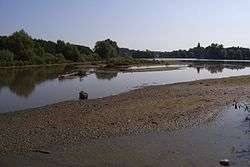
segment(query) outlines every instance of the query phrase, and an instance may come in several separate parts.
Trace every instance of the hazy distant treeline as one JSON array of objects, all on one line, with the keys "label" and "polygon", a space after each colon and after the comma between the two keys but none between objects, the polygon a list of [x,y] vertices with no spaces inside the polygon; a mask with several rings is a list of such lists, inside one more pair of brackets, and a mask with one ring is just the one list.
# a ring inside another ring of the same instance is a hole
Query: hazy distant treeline
[{"label": "hazy distant treeline", "polygon": [[123,52],[132,57],[137,58],[187,58],[208,59],[230,59],[249,60],[250,58],[250,49],[246,48],[238,47],[234,47],[224,48],[223,45],[215,44],[211,44],[210,46],[206,47],[201,47],[198,43],[197,47],[191,48],[188,50],[178,50],[170,52],[160,52],[145,50],[147,51],[131,50],[125,48],[121,49],[122,51]]}]

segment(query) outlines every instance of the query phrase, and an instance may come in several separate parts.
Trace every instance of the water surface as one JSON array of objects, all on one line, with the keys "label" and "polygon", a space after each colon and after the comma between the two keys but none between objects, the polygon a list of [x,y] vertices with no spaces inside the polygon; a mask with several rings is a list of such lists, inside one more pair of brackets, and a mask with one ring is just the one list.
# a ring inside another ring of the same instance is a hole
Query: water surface
[{"label": "water surface", "polygon": [[[178,69],[165,71],[126,72],[91,72],[90,74],[83,77],[75,77],[63,80],[58,80],[58,75],[70,72],[76,67],[72,66],[60,66],[48,67],[30,68],[8,69],[0,69],[0,113],[41,106],[67,100],[73,100],[78,99],[78,93],[83,90],[88,93],[90,99],[99,98],[107,96],[114,95],[131,90],[150,85],[159,85],[198,80],[203,79],[218,78],[245,75],[250,75],[250,68],[243,64],[227,64],[210,62],[204,63],[205,62],[193,63],[191,68],[182,64]],[[174,67],[178,67],[175,64]],[[95,69],[89,69],[93,71]]]}]

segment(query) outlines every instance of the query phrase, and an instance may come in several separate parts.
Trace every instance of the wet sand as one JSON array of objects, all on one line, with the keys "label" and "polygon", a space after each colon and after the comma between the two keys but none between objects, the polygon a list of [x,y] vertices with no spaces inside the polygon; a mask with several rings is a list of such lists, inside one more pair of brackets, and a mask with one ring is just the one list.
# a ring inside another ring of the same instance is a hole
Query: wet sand
[{"label": "wet sand", "polygon": [[[35,155],[47,155],[37,150],[48,152],[48,157],[62,153],[63,155],[63,150],[67,153],[65,158],[61,165],[70,166],[70,153],[75,156],[76,150],[70,150],[75,146],[88,145],[88,143],[103,139],[110,139],[122,136],[138,136],[151,133],[163,133],[195,126],[211,121],[219,114],[223,107],[231,104],[234,99],[238,100],[248,98],[250,91],[250,76],[242,76],[223,79],[206,80],[168,85],[147,87],[118,95],[99,99],[83,101],[69,101],[43,107],[10,113],[0,114],[0,150],[1,156],[0,161],[0,165],[11,159],[14,155],[27,155],[28,162],[24,157],[20,159],[14,158],[16,163],[21,162],[27,163],[32,162],[42,165],[41,159]],[[48,161],[52,161],[58,162],[52,158]],[[81,162],[81,155],[79,155],[79,162]],[[77,161],[75,161],[73,165],[77,166]]]},{"label": "wet sand", "polygon": [[133,136],[127,136],[107,138],[93,140],[85,143],[79,143],[65,147],[57,146],[50,148],[51,153],[49,154],[37,152],[28,152],[20,154],[8,154],[2,157],[2,166],[30,166],[97,166],[95,167],[104,166],[133,166],[140,167],[149,166],[166,167],[164,166],[178,167],[182,166],[189,167],[220,167],[219,160],[226,158],[230,160],[230,166],[241,167],[246,167],[250,165],[250,145],[249,141],[250,133],[250,122],[245,120],[248,113],[243,110],[236,110],[231,105],[224,108],[217,118],[211,122],[206,123],[198,127],[184,129],[171,132],[165,132],[157,133],[155,132]]}]

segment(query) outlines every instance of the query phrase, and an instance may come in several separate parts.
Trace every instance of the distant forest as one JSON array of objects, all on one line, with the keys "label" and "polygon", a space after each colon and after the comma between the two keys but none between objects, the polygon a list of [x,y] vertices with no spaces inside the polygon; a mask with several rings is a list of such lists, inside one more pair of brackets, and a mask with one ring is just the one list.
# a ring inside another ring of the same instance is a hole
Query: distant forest
[{"label": "distant forest", "polygon": [[169,52],[165,52],[151,51],[147,50],[145,51],[126,49],[128,48],[119,48],[116,42],[109,39],[102,41],[97,41],[94,48],[92,49],[88,47],[74,44],[59,40],[55,42],[38,39],[33,39],[28,33],[23,30],[20,30],[8,36],[0,36],[0,66],[16,66],[29,65],[52,64],[64,63],[79,62],[88,62],[108,60],[112,59],[121,58],[164,58],[186,58],[209,59],[227,59],[250,60],[250,49],[247,48],[235,47],[224,48],[223,45],[217,44],[212,44],[207,47],[203,47],[199,44],[195,47],[188,50],[180,50]]},{"label": "distant forest", "polygon": [[207,47],[202,47],[199,42],[198,45],[195,47],[188,50],[179,50],[168,52],[150,51],[148,50],[144,51],[134,50],[130,50],[126,48],[122,48],[120,49],[122,53],[128,56],[130,56],[134,58],[186,58],[207,59],[221,59],[246,60],[250,60],[250,49],[248,48],[236,47],[232,47],[224,48],[223,45],[219,44],[211,44],[211,45]]}]

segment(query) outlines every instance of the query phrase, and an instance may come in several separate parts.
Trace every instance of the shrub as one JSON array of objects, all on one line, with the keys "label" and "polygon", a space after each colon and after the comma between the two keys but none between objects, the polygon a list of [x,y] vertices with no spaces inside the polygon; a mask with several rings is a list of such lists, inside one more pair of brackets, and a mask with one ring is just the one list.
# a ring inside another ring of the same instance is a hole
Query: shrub
[{"label": "shrub", "polygon": [[44,64],[45,62],[46,61],[42,58],[38,56],[34,56],[32,59],[32,63],[34,64],[38,64],[36,65],[40,64]]},{"label": "shrub", "polygon": [[3,62],[8,62],[13,61],[14,57],[14,54],[8,50],[0,50],[0,61]]}]

